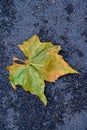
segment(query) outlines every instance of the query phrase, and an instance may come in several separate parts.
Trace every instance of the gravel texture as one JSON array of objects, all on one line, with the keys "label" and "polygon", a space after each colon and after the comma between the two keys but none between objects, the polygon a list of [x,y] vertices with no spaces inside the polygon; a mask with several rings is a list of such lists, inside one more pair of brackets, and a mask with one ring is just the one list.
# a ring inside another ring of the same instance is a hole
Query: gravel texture
[{"label": "gravel texture", "polygon": [[[0,130],[87,130],[87,0],[0,0]],[[20,58],[24,58],[24,56],[20,50],[18,49],[17,45],[30,37],[35,34],[38,35],[42,41],[51,41],[55,45],[61,45],[63,49],[61,53],[66,61],[74,68],[80,72],[80,75],[68,75],[62,77],[54,83],[46,83],[46,87],[45,91],[48,101],[47,107],[45,107],[36,96],[29,94],[31,93],[25,92],[20,86],[15,92],[13,89],[8,79],[8,71],[6,71],[6,67],[12,63],[12,58],[14,55]]]}]

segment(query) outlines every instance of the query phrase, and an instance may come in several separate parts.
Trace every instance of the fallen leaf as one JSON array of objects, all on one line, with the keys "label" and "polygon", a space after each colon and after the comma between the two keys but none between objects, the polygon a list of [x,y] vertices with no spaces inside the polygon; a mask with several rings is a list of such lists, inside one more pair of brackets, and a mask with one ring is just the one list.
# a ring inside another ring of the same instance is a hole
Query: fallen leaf
[{"label": "fallen leaf", "polygon": [[[78,75],[78,72],[70,67],[68,63],[66,63],[60,54],[58,54],[61,49],[61,46],[55,46],[50,42],[40,42],[39,37],[35,35],[28,40],[23,42],[23,44],[19,44],[18,46],[27,58],[28,59],[22,60],[15,57],[13,57],[13,63],[12,65],[7,67],[7,71],[8,69],[10,72],[9,78],[12,86],[13,86],[14,89],[16,89],[16,85],[20,85],[22,86],[24,90],[28,91],[33,94],[38,96],[40,99],[44,104],[45,105],[47,105],[47,101],[46,97],[44,93],[45,83],[44,81],[53,82],[54,82],[60,77],[64,75],[72,73],[77,73]],[[19,64],[15,62],[17,61],[22,61],[23,63],[24,64]]]}]

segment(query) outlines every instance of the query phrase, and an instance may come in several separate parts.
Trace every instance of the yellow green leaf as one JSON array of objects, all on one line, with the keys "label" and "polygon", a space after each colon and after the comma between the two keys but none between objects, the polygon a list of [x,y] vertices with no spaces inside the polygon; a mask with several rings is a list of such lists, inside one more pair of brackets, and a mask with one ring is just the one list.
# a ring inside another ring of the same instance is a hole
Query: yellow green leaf
[{"label": "yellow green leaf", "polygon": [[[20,85],[22,86],[24,90],[28,91],[33,94],[38,96],[40,100],[45,104],[43,105],[47,105],[47,101],[46,97],[44,93],[45,84],[44,81],[53,82],[63,75],[77,73],[78,75],[78,72],[69,66],[69,64],[65,62],[61,55],[59,54],[58,54],[61,49],[61,46],[55,46],[50,42],[40,42],[39,37],[35,35],[28,40],[23,42],[23,44],[19,44],[18,46],[27,58],[28,59],[22,60],[15,57],[13,57],[13,63],[12,65],[7,67],[7,71],[8,69],[10,73],[9,78],[12,85],[14,89],[16,89],[16,85]],[[23,63],[24,64],[19,64],[14,61],[22,61]]]}]

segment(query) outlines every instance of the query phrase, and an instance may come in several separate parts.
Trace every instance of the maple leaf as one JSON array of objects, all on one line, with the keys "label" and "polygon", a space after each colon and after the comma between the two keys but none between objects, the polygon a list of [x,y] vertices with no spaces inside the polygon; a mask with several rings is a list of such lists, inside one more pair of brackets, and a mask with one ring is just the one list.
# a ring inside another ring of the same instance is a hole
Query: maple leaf
[{"label": "maple leaf", "polygon": [[[16,85],[20,85],[22,86],[24,90],[28,91],[33,94],[38,96],[40,99],[44,104],[45,105],[47,105],[47,101],[46,97],[44,93],[45,83],[44,81],[53,82],[59,78],[61,76],[71,73],[77,73],[78,75],[78,72],[70,67],[68,63],[65,62],[60,54],[58,54],[61,49],[61,46],[55,46],[50,42],[43,42],[41,43],[38,36],[34,35],[28,40],[23,42],[23,44],[19,44],[18,46],[27,58],[28,59],[22,60],[15,57],[13,57],[13,63],[12,65],[7,67],[7,71],[8,69],[10,72],[9,78],[12,85],[14,89],[16,89]],[[15,61],[21,61],[24,63],[22,64],[16,63]]]}]

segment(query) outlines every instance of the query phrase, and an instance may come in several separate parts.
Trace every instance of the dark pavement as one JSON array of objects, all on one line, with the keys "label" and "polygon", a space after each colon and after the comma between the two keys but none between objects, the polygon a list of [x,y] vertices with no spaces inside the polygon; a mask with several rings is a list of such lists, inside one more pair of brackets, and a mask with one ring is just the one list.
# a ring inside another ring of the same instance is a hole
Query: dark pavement
[{"label": "dark pavement", "polygon": [[[0,130],[87,130],[87,0],[55,0],[53,3],[52,0],[0,0]],[[51,41],[55,45],[61,45],[63,50],[62,50],[61,54],[64,58],[72,67],[80,72],[80,75],[73,74],[62,77],[54,83],[46,83],[46,87],[45,91],[48,101],[47,107],[45,107],[39,99],[35,96],[25,91],[20,87],[15,91],[13,89],[8,79],[9,72],[6,70],[6,66],[12,65],[12,58],[14,55],[20,58],[24,58],[23,53],[18,49],[17,45],[28,39],[33,35],[38,35],[42,41]]]}]

